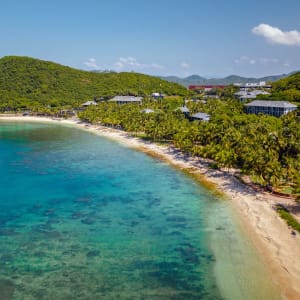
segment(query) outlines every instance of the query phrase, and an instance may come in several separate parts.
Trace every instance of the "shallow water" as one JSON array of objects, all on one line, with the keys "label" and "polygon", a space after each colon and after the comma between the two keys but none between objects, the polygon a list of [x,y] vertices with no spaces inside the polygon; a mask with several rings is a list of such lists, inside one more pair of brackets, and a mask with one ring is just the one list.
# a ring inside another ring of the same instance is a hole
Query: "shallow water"
[{"label": "shallow water", "polygon": [[[228,205],[188,177],[160,161],[106,139],[67,126],[27,123],[0,122],[0,129],[0,299],[177,299],[274,299],[278,296],[271,291],[273,287],[261,262],[234,222]],[[249,272],[249,264],[255,272]]]}]

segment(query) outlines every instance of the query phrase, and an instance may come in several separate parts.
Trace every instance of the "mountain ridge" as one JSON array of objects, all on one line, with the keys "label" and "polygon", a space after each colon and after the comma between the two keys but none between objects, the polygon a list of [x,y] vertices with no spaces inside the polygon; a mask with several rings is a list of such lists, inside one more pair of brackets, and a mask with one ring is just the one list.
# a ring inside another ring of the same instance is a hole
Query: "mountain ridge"
[{"label": "mountain ridge", "polygon": [[162,79],[167,81],[177,83],[187,87],[190,85],[198,85],[223,84],[227,85],[228,84],[239,83],[243,84],[248,83],[261,82],[259,81],[273,82],[289,76],[298,72],[294,71],[286,74],[273,75],[255,78],[256,77],[245,77],[237,75],[230,75],[223,78],[206,78],[196,74],[188,76],[183,78],[176,76],[156,76]]}]

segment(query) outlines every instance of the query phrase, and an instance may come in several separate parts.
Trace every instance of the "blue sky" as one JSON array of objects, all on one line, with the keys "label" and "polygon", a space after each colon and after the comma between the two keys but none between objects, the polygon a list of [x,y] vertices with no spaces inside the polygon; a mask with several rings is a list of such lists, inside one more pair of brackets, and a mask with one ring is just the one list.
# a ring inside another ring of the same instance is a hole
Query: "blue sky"
[{"label": "blue sky", "polygon": [[139,0],[87,0],[83,1],[55,0],[2,0],[0,12],[0,56],[13,55],[29,56],[53,61],[80,69],[111,69],[119,71],[134,71],[149,74],[186,76],[194,73],[208,77],[235,74],[246,76],[260,76],[284,73],[300,69],[300,0],[294,0],[251,0]]}]

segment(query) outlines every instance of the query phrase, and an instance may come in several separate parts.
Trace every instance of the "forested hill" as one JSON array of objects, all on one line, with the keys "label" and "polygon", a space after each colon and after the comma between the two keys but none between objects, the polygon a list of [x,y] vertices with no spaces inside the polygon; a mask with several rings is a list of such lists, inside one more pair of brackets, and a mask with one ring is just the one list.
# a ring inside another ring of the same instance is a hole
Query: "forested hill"
[{"label": "forested hill", "polygon": [[296,102],[300,102],[300,72],[298,72],[286,78],[280,80],[272,84],[272,97],[278,99],[287,100]]},{"label": "forested hill", "polygon": [[44,61],[28,57],[10,56],[0,58],[0,105],[6,103],[26,103],[30,102],[35,103],[57,105],[72,104],[80,101],[83,102],[98,97],[108,97],[118,95],[148,95],[154,92],[161,92],[167,95],[184,95],[188,92],[187,89],[177,84],[168,82],[152,76],[134,73],[96,73],[79,70],[57,64],[52,62]]}]

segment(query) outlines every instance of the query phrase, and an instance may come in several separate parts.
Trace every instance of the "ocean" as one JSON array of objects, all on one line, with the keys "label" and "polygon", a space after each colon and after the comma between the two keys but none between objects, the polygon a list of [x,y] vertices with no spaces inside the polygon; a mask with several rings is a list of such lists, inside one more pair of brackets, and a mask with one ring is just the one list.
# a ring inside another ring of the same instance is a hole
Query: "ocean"
[{"label": "ocean", "polygon": [[1,122],[0,128],[0,299],[110,299],[154,299],[158,300],[231,299],[279,299],[266,267],[233,214],[228,201],[218,198],[214,192],[207,189],[188,176],[159,160],[115,142],[69,126],[41,123]]}]

